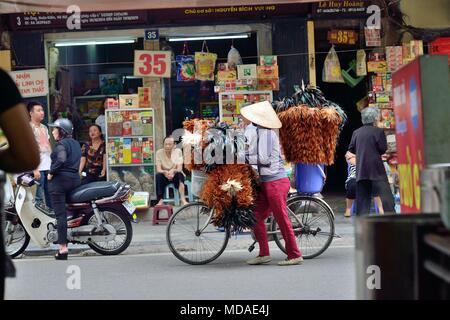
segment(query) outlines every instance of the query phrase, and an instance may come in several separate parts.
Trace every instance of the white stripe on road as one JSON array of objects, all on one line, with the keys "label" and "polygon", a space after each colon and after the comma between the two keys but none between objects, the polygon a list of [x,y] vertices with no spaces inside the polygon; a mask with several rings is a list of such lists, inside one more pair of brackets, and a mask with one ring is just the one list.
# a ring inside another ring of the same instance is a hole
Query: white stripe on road
[{"label": "white stripe on road", "polygon": [[[141,257],[162,256],[173,256],[172,252],[161,252],[159,253],[153,253],[131,254],[129,255],[125,254],[113,256],[107,256],[97,255],[87,256],[83,256],[77,255],[71,257],[74,259],[81,259],[86,260],[84,259],[99,258],[109,258],[107,259],[128,257],[133,258]],[[33,262],[40,261],[45,261],[54,260],[53,256],[49,256],[44,258],[34,258],[31,256],[27,256],[26,258],[16,259],[13,260],[14,263],[28,262],[33,261]],[[331,246],[326,250],[335,249],[346,249],[355,248],[355,245],[344,245],[342,246]],[[225,250],[223,254],[248,252],[248,249],[233,249],[231,250]],[[69,260],[66,261],[70,263],[71,259],[69,254]]]}]

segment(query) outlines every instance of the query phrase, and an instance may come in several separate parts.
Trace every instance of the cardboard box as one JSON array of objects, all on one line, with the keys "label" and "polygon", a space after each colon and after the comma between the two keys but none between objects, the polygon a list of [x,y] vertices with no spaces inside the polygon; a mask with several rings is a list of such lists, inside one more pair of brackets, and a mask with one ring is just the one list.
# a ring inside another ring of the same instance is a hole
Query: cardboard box
[{"label": "cardboard box", "polygon": [[257,78],[257,73],[256,64],[246,64],[244,65],[239,65],[237,66],[238,74],[238,78],[239,80],[246,79],[253,79]]},{"label": "cardboard box", "polygon": [[276,66],[278,65],[277,60],[277,56],[271,55],[269,56],[260,56],[260,66]]},{"label": "cardboard box", "polygon": [[275,79],[258,79],[257,89],[260,90],[264,90],[279,91],[279,79],[277,78],[273,78]]},{"label": "cardboard box", "polygon": [[279,78],[279,73],[278,66],[276,65],[272,66],[257,66],[257,78],[260,79],[274,79]]},{"label": "cardboard box", "polygon": [[138,89],[139,103],[139,107],[142,108],[150,108],[151,106],[151,88],[149,87],[139,87]]},{"label": "cardboard box", "polygon": [[227,70],[221,71],[219,70],[217,74],[217,79],[218,83],[221,82],[231,80],[236,80],[237,78],[237,71],[235,70]]},{"label": "cardboard box", "polygon": [[138,94],[129,94],[125,95],[119,95],[119,104],[121,109],[134,108],[139,108],[139,98]]}]

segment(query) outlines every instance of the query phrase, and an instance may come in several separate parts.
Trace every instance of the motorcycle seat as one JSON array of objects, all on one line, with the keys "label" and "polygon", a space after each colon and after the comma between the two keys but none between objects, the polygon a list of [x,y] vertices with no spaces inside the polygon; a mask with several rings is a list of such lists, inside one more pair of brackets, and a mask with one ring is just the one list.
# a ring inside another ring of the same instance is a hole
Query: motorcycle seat
[{"label": "motorcycle seat", "polygon": [[121,185],[120,182],[110,182],[103,181],[99,182],[94,182],[83,185],[73,190],[68,196],[68,203],[79,203],[90,202],[90,201],[113,196],[119,189]]}]

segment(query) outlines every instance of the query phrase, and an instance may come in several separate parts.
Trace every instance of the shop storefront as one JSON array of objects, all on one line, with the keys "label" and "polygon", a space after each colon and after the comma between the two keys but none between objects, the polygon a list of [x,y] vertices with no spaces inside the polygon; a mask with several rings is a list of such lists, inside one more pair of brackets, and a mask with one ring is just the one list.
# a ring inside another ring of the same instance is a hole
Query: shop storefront
[{"label": "shop storefront", "polygon": [[[15,70],[44,69],[48,72],[48,94],[34,97],[29,100],[39,100],[49,107],[47,117],[49,121],[58,117],[69,117],[75,125],[75,137],[81,142],[87,140],[89,126],[105,115],[105,131],[108,147],[108,177],[125,181],[134,185],[136,191],[148,190],[154,195],[154,154],[162,145],[163,138],[182,126],[182,122],[187,118],[213,119],[217,118],[237,124],[240,104],[292,94],[295,85],[308,81],[306,37],[306,15],[309,9],[307,4],[288,5],[246,6],[217,8],[168,10],[90,13],[82,19],[83,29],[68,32],[64,24],[67,15],[49,14],[14,14],[6,17],[12,31],[12,39],[15,52]],[[137,53],[141,50],[164,53],[166,72],[162,75],[136,73],[136,64],[145,62]],[[244,64],[238,67],[228,64],[233,61]],[[127,126],[119,133],[118,123]],[[114,111],[116,107],[129,109],[126,111]],[[202,16],[202,24],[196,22]]]}]

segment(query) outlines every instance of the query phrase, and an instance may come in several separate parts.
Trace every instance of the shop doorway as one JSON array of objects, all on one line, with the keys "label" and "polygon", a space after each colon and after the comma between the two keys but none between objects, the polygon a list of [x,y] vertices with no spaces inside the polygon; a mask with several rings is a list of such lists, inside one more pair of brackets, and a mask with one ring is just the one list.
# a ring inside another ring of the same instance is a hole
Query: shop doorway
[{"label": "shop doorway", "polygon": [[[353,131],[357,129],[362,125],[359,111],[357,109],[356,103],[367,95],[367,81],[363,80],[356,86],[352,88],[348,85],[344,83],[326,83],[322,81],[322,72],[327,53],[331,46],[327,40],[327,33],[329,29],[316,29],[315,35],[316,37],[316,53],[317,85],[324,93],[327,99],[336,103],[345,111],[348,117],[348,121],[341,133],[338,143],[336,152],[334,165],[327,167],[327,180],[324,191],[327,192],[336,192],[341,193],[345,191],[345,183],[347,176],[347,165],[345,157],[352,135]],[[350,47],[335,46],[335,50],[337,51],[340,63],[342,69],[347,69],[350,62],[356,58],[356,47]]]},{"label": "shop doorway", "polygon": [[[218,116],[219,111],[218,94],[214,92],[215,81],[177,81],[176,74],[172,73],[172,77],[166,80],[166,126],[168,134],[174,130],[182,127],[182,122],[187,118],[202,118],[206,111],[211,117]],[[258,58],[257,33],[250,33],[250,37],[243,39],[206,40],[206,44],[209,52],[217,54],[217,63],[226,63],[228,54],[232,45],[238,50],[242,58],[244,64],[257,64]],[[204,40],[194,40],[196,41],[176,42],[168,42],[170,48],[175,55],[182,55],[185,42],[191,55],[202,50]]]}]

